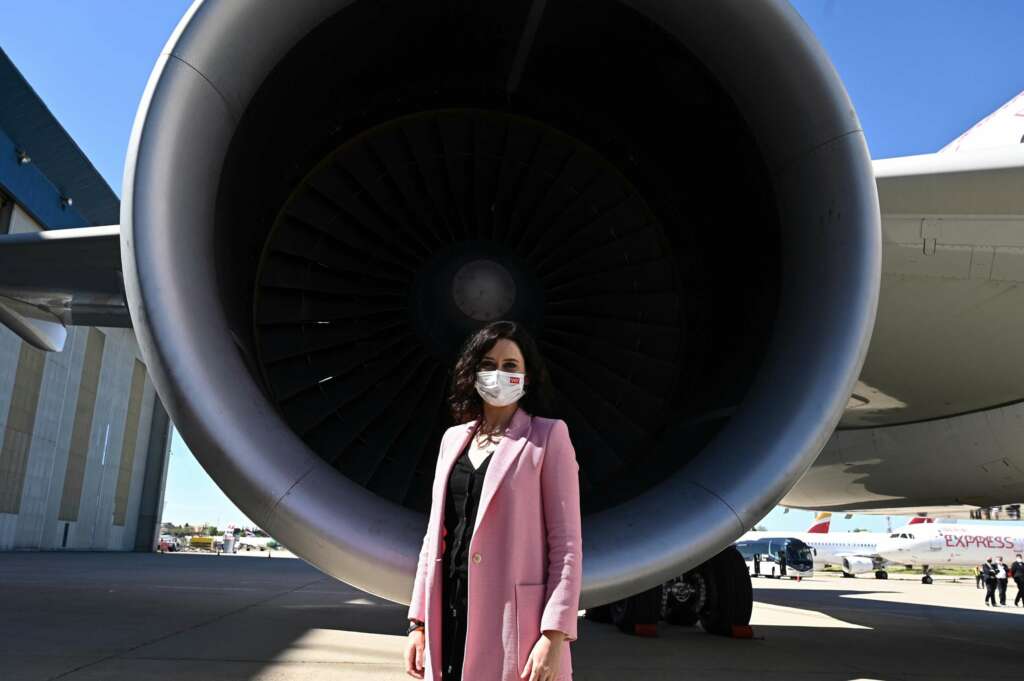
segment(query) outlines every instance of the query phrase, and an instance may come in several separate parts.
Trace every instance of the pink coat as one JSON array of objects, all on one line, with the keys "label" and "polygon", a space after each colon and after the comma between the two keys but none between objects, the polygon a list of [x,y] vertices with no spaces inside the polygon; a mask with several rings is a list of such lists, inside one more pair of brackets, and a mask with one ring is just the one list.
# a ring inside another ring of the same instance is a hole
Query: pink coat
[{"label": "pink coat", "polygon": [[[511,419],[508,431],[499,443],[486,470],[472,538],[469,546],[467,629],[463,667],[463,681],[518,681],[532,648],[544,630],[555,629],[568,635],[562,646],[558,681],[572,680],[570,641],[575,640],[582,571],[582,549],[578,465],[565,421],[532,416],[519,407]],[[449,428],[442,439],[433,486],[431,511],[420,554],[408,616],[425,622],[426,639],[424,680],[441,681],[441,582],[442,552],[441,533],[449,473],[476,426],[476,420]]]}]

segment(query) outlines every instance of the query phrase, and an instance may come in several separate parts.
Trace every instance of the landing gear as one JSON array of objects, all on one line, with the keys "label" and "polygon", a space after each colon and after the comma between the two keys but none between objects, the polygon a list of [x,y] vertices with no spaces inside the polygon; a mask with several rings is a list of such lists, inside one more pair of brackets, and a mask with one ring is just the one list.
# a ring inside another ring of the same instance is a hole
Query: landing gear
[{"label": "landing gear", "polygon": [[842,573],[842,577],[845,578],[856,578],[855,574],[849,572],[843,571]]},{"label": "landing gear", "polygon": [[662,602],[662,586],[658,585],[644,592],[615,602],[610,605],[611,620],[620,630],[626,633],[644,635],[654,635],[653,630],[660,618]]},{"label": "landing gear", "polygon": [[709,633],[726,636],[732,635],[734,626],[749,626],[752,609],[752,585],[743,556],[733,547],[728,547],[699,568],[707,586],[707,597],[705,606],[701,612],[700,621],[703,628]]},{"label": "landing gear", "polygon": [[628,633],[655,637],[657,621],[663,619],[672,625],[691,626],[699,622],[707,633],[728,636],[743,636],[742,632],[737,633],[738,628],[746,630],[748,637],[753,597],[750,575],[743,557],[735,548],[730,546],[700,566],[670,581],[639,594],[605,605],[586,609],[586,618],[598,622],[612,622],[621,630]]},{"label": "landing gear", "polygon": [[663,609],[665,621],[671,624],[683,626],[693,626],[699,621],[701,613],[707,602],[708,590],[706,578],[699,569],[685,574],[680,578],[664,585],[664,605]]},{"label": "landing gear", "polygon": [[875,573],[875,578],[881,580],[888,580],[888,574],[886,570],[877,570]]},{"label": "landing gear", "polygon": [[925,565],[923,568],[923,576],[920,583],[928,585],[933,583],[933,580],[931,576],[929,566]]},{"label": "landing gear", "polygon": [[585,619],[600,623],[609,623],[612,621],[611,614],[611,606],[607,604],[585,609]]}]

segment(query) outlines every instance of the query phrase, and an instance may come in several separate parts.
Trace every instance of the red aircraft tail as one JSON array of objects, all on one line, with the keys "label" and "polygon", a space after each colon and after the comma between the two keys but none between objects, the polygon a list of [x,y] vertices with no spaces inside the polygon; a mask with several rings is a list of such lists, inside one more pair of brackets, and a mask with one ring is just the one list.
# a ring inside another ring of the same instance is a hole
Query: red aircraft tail
[{"label": "red aircraft tail", "polygon": [[808,533],[820,533],[824,534],[829,532],[831,516],[831,512],[821,512],[816,515],[815,520],[811,527],[808,529]]}]

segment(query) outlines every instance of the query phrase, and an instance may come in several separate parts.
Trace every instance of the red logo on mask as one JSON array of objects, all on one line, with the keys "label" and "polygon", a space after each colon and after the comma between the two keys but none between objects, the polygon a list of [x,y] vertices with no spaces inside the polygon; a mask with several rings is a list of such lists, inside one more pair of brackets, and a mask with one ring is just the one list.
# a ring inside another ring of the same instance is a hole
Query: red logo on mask
[{"label": "red logo on mask", "polygon": [[519,377],[509,377],[509,383],[512,384],[517,384],[521,381]]}]

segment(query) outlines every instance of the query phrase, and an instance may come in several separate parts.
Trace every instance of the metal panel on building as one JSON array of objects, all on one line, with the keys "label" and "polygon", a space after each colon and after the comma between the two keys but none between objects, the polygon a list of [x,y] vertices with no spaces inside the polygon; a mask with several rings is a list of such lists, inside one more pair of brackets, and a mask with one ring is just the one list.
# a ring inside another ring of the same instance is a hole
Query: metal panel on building
[{"label": "metal panel on building", "polygon": [[105,336],[96,329],[89,328],[87,342],[78,393],[69,453],[65,473],[59,516],[59,520],[74,521],[78,519],[83,483],[92,430],[92,424],[96,401]]},{"label": "metal panel on building", "polygon": [[115,492],[114,503],[113,524],[124,527],[130,486],[132,478],[146,374],[145,366],[140,360],[134,360],[131,383],[122,442],[121,455]]},{"label": "metal panel on building", "polygon": [[3,441],[0,447],[0,513],[19,513],[22,491],[35,423],[46,354],[22,342],[19,356],[7,420],[3,432]]}]

